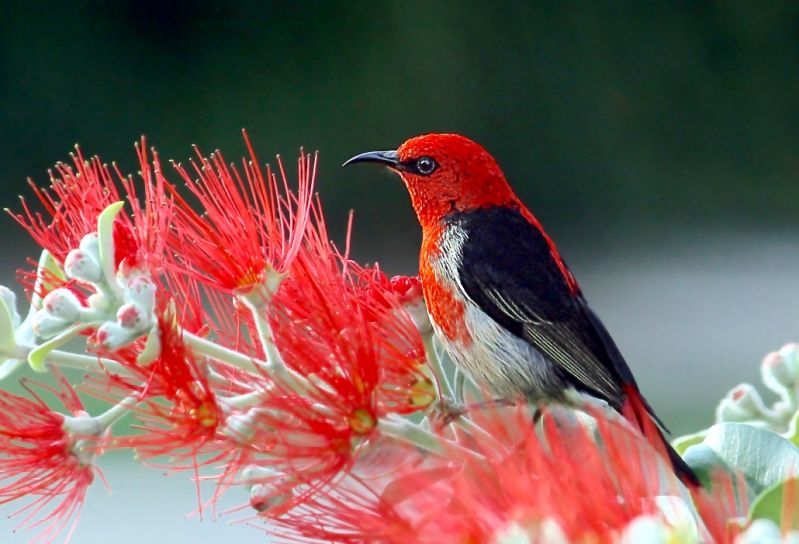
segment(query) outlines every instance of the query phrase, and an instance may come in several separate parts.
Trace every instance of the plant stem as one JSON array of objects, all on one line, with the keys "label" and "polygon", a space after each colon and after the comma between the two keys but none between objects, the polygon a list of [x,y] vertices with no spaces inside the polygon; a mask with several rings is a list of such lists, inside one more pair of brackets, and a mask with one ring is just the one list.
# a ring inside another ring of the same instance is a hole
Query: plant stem
[{"label": "plant stem", "polygon": [[258,336],[267,358],[267,367],[270,374],[280,379],[294,391],[301,394],[306,391],[307,387],[306,379],[295,371],[287,367],[283,358],[275,342],[270,320],[264,315],[270,296],[258,289],[247,294],[239,295],[239,299],[248,307],[255,323]]},{"label": "plant stem", "polygon": [[465,373],[458,368],[456,368],[455,373],[455,381],[454,385],[455,395],[455,400],[459,403],[463,404],[465,402],[464,397],[465,385],[466,377]]},{"label": "plant stem", "polygon": [[237,351],[230,349],[198,336],[183,330],[182,335],[184,342],[197,353],[223,362],[249,372],[259,373],[263,370],[267,370],[268,365],[264,362],[248,356]]},{"label": "plant stem", "polygon": [[410,421],[400,417],[390,415],[380,420],[377,427],[382,434],[406,443],[433,454],[444,456],[447,450],[455,449],[471,456],[483,457],[481,455],[458,444],[429,431]]},{"label": "plant stem", "polygon": [[104,429],[107,429],[128,413],[130,409],[139,401],[138,395],[131,395],[101,414],[94,417]]},{"label": "plant stem", "polygon": [[90,435],[99,436],[120,419],[129,412],[130,408],[138,402],[138,395],[131,395],[97,416],[79,415],[81,416],[64,416],[64,428],[70,432],[82,435]]},{"label": "plant stem", "polygon": [[54,350],[48,353],[45,360],[46,364],[52,364],[60,367],[99,372],[106,370],[115,374],[126,376],[132,375],[125,366],[113,360],[90,355],[80,354],[59,350]]},{"label": "plant stem", "polygon": [[434,333],[431,331],[422,335],[426,358],[428,362],[429,366],[432,371],[438,387],[439,396],[442,401],[445,399],[453,399],[453,392],[442,366],[441,361],[435,348],[434,337]]}]

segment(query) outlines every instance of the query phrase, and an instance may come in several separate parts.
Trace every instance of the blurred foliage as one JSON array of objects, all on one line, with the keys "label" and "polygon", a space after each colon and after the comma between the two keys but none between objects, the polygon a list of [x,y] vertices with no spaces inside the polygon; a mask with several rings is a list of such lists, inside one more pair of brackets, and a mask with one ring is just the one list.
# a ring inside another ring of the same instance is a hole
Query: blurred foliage
[{"label": "blurred foliage", "polygon": [[193,142],[208,150],[220,146],[232,160],[243,152],[239,130],[247,126],[264,161],[277,151],[290,158],[301,145],[322,150],[320,189],[333,224],[342,228],[347,208],[357,209],[356,243],[381,247],[368,255],[413,257],[418,230],[401,187],[370,167],[340,171],[339,163],[359,151],[394,147],[410,136],[427,131],[458,131],[477,139],[494,153],[523,197],[557,235],[590,226],[592,235],[645,223],[741,222],[748,224],[796,224],[795,202],[799,196],[799,2],[541,2],[533,3],[435,2],[352,2],[80,1],[65,3],[17,3],[5,5],[0,30],[0,151],[2,203],[13,206],[12,195],[23,192],[26,175],[45,183],[45,170],[78,140],[84,149],[132,169],[135,163],[131,143],[143,132],[165,157],[186,160]]}]

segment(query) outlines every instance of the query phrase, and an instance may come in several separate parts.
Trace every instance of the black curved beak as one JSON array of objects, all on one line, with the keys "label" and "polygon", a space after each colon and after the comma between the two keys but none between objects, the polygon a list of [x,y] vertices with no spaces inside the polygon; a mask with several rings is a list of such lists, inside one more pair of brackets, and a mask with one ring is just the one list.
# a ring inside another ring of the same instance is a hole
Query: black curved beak
[{"label": "black curved beak", "polygon": [[346,161],[342,166],[343,167],[360,162],[373,162],[383,164],[393,169],[397,169],[399,166],[399,157],[397,152],[393,150],[387,151],[374,151],[362,153],[355,156]]}]

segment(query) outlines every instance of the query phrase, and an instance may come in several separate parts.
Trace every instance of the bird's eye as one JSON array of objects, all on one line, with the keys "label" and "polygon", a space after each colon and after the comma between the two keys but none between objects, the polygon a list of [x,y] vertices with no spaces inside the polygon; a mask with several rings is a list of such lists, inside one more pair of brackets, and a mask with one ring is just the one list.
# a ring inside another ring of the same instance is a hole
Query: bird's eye
[{"label": "bird's eye", "polygon": [[427,156],[417,159],[415,166],[418,173],[425,176],[432,174],[438,166],[435,160],[430,157]]}]

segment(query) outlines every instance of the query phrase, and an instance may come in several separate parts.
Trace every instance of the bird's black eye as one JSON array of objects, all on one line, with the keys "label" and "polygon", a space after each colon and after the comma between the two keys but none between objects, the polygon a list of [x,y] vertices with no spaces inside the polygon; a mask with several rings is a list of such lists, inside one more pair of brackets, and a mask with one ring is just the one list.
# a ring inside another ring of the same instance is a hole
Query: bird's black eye
[{"label": "bird's black eye", "polygon": [[438,166],[436,162],[432,157],[425,156],[416,160],[415,164],[415,168],[417,172],[421,175],[426,176],[432,174]]}]

